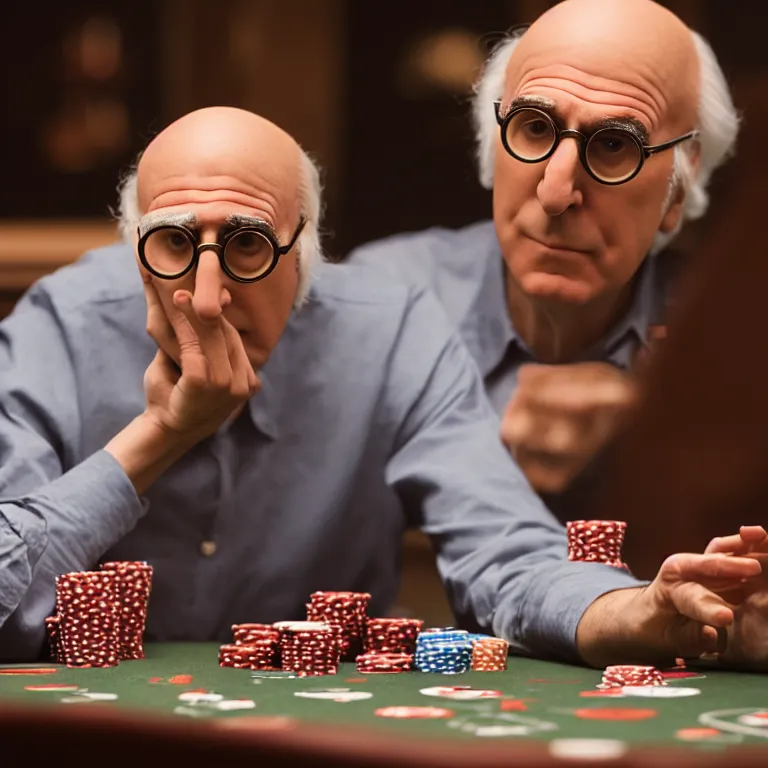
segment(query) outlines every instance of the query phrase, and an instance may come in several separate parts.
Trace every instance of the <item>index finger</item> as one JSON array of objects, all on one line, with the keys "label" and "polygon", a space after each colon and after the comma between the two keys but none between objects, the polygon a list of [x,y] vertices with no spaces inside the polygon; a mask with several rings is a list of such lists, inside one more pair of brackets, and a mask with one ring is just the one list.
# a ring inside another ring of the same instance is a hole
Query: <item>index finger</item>
[{"label": "index finger", "polygon": [[710,542],[705,550],[705,554],[722,553],[726,554],[741,555],[747,554],[768,545],[768,534],[762,526],[741,526],[739,534],[715,538]]}]

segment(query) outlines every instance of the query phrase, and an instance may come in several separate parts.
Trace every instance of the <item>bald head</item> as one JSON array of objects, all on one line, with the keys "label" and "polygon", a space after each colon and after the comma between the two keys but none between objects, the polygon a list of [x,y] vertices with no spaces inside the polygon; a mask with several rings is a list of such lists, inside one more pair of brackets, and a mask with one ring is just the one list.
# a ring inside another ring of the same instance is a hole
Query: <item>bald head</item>
[{"label": "bald head", "polygon": [[255,207],[254,214],[270,214],[267,218],[276,228],[277,211],[293,216],[298,209],[298,201],[301,178],[301,150],[293,138],[275,124],[248,111],[229,107],[209,107],[187,114],[158,134],[145,150],[138,167],[138,198],[142,212],[179,205],[185,200],[203,203],[216,199],[221,190],[227,190],[232,201]]},{"label": "bald head", "polygon": [[690,30],[671,12],[651,0],[565,0],[542,15],[527,31],[510,59],[507,71],[505,97],[534,90],[542,85],[551,89],[554,97],[560,88],[579,98],[614,109],[630,109],[653,130],[670,120],[669,131],[690,129],[696,119],[699,97],[699,69],[698,58]]}]

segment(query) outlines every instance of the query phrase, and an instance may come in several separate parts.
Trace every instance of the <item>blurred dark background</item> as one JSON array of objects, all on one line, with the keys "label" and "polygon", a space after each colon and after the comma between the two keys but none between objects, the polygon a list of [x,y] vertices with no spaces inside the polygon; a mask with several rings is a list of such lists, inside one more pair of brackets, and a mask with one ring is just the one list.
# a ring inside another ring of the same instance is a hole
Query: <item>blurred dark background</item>
[{"label": "blurred dark background", "polygon": [[[533,20],[554,3],[546,0],[441,0],[394,0],[378,4],[352,0],[86,0],[70,0],[65,5],[17,3],[6,13],[0,59],[4,118],[0,123],[3,168],[0,189],[0,316],[6,313],[32,280],[115,236],[110,214],[118,177],[152,136],[177,117],[203,105],[225,104],[255,110],[286,128],[324,166],[327,210],[326,247],[332,258],[340,258],[355,245],[387,234],[435,225],[458,226],[490,216],[490,196],[476,181],[468,106],[472,84],[491,45],[511,26]],[[676,245],[691,257],[718,218],[718,211],[739,183],[739,164],[765,164],[764,119],[768,114],[768,59],[764,39],[768,12],[756,5],[718,0],[669,0],[663,3],[712,42],[745,118],[738,159],[714,180],[711,216],[686,229]],[[406,551],[405,603],[435,624],[446,618],[427,545],[416,537]]]},{"label": "blurred dark background", "polygon": [[[183,113],[204,105],[227,104],[256,110],[290,130],[326,169],[328,249],[336,258],[358,243],[401,230],[421,228],[433,224],[458,226],[488,215],[489,197],[476,182],[468,104],[471,85],[490,46],[510,25],[532,20],[554,2],[538,0],[442,0],[395,0],[379,5],[348,0],[108,0],[72,0],[41,12],[37,5],[16,3],[12,25],[20,33],[7,35],[0,50],[5,118],[0,124],[4,156],[0,216],[4,220],[77,220],[95,223],[106,219],[118,176],[152,135]],[[763,100],[763,81],[768,61],[760,35],[768,15],[756,7],[730,14],[722,0],[669,0],[665,4],[711,40],[733,87],[737,104],[749,114],[750,103]],[[727,177],[716,183],[715,205],[728,188]]]}]

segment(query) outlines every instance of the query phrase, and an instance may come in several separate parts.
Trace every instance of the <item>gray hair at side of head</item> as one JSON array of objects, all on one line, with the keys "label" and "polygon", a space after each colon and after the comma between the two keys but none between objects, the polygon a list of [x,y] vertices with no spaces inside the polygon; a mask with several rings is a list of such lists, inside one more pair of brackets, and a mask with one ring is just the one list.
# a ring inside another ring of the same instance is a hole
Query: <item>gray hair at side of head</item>
[{"label": "gray hair at side of head", "polygon": [[[691,142],[674,148],[673,190],[678,182],[684,187],[685,195],[681,219],[675,230],[667,233],[658,232],[650,253],[657,253],[669,244],[679,232],[685,221],[699,219],[706,211],[709,204],[708,184],[714,171],[733,154],[740,122],[725,76],[710,45],[700,34],[691,30],[700,68],[700,99],[696,128],[699,132],[700,161],[697,173],[690,156]],[[480,184],[487,189],[493,188],[494,166],[498,126],[493,105],[503,94],[507,65],[525,30],[520,28],[501,41],[493,50],[476,85],[472,108],[477,145],[477,155]],[[670,194],[664,208],[669,204]]]},{"label": "gray hair at side of head", "polygon": [[[307,298],[316,266],[324,259],[321,243],[320,226],[323,213],[322,188],[320,169],[309,155],[302,148],[300,158],[301,172],[299,192],[300,196],[300,215],[305,219],[306,223],[297,243],[299,272],[299,278],[294,308],[299,309]],[[116,214],[120,233],[125,242],[134,243],[141,214],[138,197],[137,174],[140,155],[118,185],[119,202]]]}]

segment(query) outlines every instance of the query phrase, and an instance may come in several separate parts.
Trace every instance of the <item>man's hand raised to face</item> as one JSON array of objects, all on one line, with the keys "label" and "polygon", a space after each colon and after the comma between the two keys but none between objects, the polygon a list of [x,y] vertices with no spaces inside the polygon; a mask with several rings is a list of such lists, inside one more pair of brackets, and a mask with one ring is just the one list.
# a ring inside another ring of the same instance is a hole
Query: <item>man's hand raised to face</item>
[{"label": "man's hand raised to face", "polygon": [[151,279],[147,278],[144,283],[148,309],[147,329],[158,344],[158,352],[145,374],[146,415],[161,428],[183,439],[200,440],[213,433],[257,391],[259,383],[238,333],[222,315],[214,318],[202,318],[194,307],[191,292],[184,290],[175,291],[172,298],[173,306],[166,311]]},{"label": "man's hand raised to face", "polygon": [[561,493],[613,436],[636,399],[636,383],[628,376],[610,364],[589,362],[563,365],[524,365],[519,369],[518,385],[502,419],[501,438],[535,490],[540,493]]},{"label": "man's hand raised to face", "polygon": [[213,433],[258,390],[259,382],[237,332],[220,313],[214,317],[203,317],[195,310],[192,294],[185,290],[174,291],[171,307],[165,307],[150,277],[145,276],[145,292],[147,303],[147,330],[158,344],[158,352],[144,375],[146,410],[104,447],[121,465],[138,493],[142,493],[176,461],[196,444]]}]

